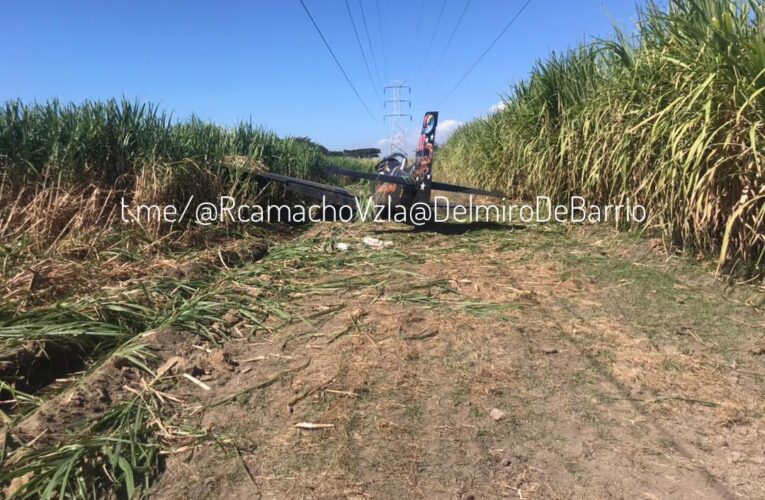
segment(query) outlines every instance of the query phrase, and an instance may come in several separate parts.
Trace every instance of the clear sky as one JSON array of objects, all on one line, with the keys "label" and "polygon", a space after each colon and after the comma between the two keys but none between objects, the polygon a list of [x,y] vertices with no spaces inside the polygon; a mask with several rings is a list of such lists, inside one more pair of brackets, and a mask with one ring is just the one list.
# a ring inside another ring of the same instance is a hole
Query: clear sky
[{"label": "clear sky", "polygon": [[[75,1],[3,0],[0,12],[3,36],[0,52],[6,70],[0,78],[0,101],[18,97],[29,103],[56,97],[68,102],[123,96],[153,101],[182,119],[193,113],[226,126],[248,118],[281,134],[308,136],[332,149],[374,147],[389,134],[389,126],[374,121],[357,100],[297,0],[211,1]],[[524,0],[472,0],[447,52],[443,52],[468,0],[446,0],[440,24],[435,28],[445,0],[348,0],[375,81],[406,80],[412,88],[413,131],[425,110],[439,110],[443,131],[488,111],[512,82],[525,77],[536,59],[612,32],[612,22],[632,32],[637,15],[634,0],[535,0],[455,92],[444,101],[447,93],[520,8]],[[304,0],[345,70],[374,115],[382,121],[382,85],[370,82],[350,21],[345,0]],[[371,58],[360,4],[364,12],[377,70]]]}]

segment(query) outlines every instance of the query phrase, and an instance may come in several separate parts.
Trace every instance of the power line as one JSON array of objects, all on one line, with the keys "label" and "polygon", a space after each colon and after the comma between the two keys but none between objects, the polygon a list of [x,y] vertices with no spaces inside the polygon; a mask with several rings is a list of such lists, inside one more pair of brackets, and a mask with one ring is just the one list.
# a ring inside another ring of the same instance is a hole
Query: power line
[{"label": "power line", "polygon": [[421,0],[416,30],[415,34],[419,35],[422,20],[424,11],[425,1],[426,0]]},{"label": "power line", "polygon": [[332,56],[335,62],[345,78],[348,84],[351,88],[361,104],[373,120],[379,123],[379,121],[370,110],[353,84],[336,56],[327,41],[304,2],[303,0],[299,0],[302,6],[325,45]]},{"label": "power line", "polygon": [[533,0],[527,0],[514,16],[510,20],[505,26],[499,34],[484,51],[467,71],[441,101],[439,105],[443,103],[459,86],[467,77],[493,47],[501,38],[505,33],[514,23]]},{"label": "power line", "polygon": [[378,67],[371,42],[371,39],[369,34],[368,27],[364,10],[362,1],[358,0],[361,11],[364,29],[366,34],[370,52],[373,62],[375,69],[375,73],[377,77],[379,85],[383,86]]},{"label": "power line", "polygon": [[[377,86],[375,83],[364,51],[362,45],[352,14],[349,4],[348,0],[345,0],[345,3],[347,10],[353,29],[358,46],[361,52],[365,67],[373,89],[374,89],[374,95],[377,96]],[[377,99],[382,106],[382,102],[378,96]]]},{"label": "power line", "polygon": [[472,0],[467,0],[466,4],[461,13],[457,23],[454,28],[441,55],[438,60],[429,78],[431,80],[440,66],[447,52],[450,47],[456,33],[463,20]]},{"label": "power line", "polygon": [[430,52],[442,18],[447,2],[447,0],[444,0],[433,32],[429,43],[422,63],[419,69],[418,74],[418,78],[422,71],[422,69],[427,61]]},{"label": "power line", "polygon": [[384,41],[382,25],[381,16],[380,4],[379,0],[376,0],[377,15],[378,21],[378,27],[380,39],[383,61],[383,73],[387,82],[388,77],[387,60]]},{"label": "power line", "polygon": [[[419,15],[418,13],[416,28],[414,32],[414,38],[413,47],[418,48],[421,35],[420,29],[421,29],[422,22],[425,4],[425,0],[421,0],[420,2]],[[416,61],[413,63],[416,65]],[[415,65],[415,70],[417,68]]]}]

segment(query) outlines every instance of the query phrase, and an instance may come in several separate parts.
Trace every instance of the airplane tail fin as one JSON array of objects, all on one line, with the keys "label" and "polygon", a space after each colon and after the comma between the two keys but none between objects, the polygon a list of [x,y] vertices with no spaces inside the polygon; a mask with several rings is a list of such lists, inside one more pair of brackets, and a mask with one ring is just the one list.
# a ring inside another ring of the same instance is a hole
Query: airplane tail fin
[{"label": "airplane tail fin", "polygon": [[429,111],[425,113],[423,121],[421,133],[416,153],[413,174],[416,190],[414,201],[415,203],[420,202],[429,203],[431,194],[432,176],[433,153],[435,140],[435,135],[438,119],[438,112]]}]

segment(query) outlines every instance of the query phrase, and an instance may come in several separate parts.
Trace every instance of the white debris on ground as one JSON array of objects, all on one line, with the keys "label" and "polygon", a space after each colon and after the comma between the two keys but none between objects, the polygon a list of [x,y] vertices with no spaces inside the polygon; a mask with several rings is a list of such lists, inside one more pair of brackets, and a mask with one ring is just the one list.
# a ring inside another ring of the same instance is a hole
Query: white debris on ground
[{"label": "white debris on ground", "polygon": [[505,411],[495,408],[490,411],[490,417],[496,422],[498,422],[505,419],[507,415]]},{"label": "white debris on ground", "polygon": [[350,246],[348,243],[340,242],[336,244],[336,248],[340,251],[344,252],[349,250]]},{"label": "white debris on ground", "polygon": [[367,236],[362,239],[362,241],[364,244],[374,249],[381,249],[393,246],[393,241],[380,240],[376,238]]}]

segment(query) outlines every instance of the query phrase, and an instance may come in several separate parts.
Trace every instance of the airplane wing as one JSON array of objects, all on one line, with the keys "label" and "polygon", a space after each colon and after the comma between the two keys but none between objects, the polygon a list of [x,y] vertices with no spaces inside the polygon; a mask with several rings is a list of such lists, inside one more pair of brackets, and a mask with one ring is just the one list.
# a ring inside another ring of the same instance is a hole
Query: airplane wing
[{"label": "airplane wing", "polygon": [[[411,185],[412,181],[402,177],[397,177],[379,174],[342,169],[335,166],[330,166],[325,170],[329,173],[351,177],[397,184],[404,185]],[[501,192],[477,189],[468,187],[449,184],[438,182],[431,182],[431,189],[435,190],[492,197],[499,198],[507,198],[507,195]]]},{"label": "airplane wing", "polygon": [[255,175],[266,180],[281,183],[287,191],[292,192],[318,200],[326,200],[327,203],[335,205],[345,205],[356,206],[356,195],[349,191],[339,187],[314,182],[273,173],[269,172],[262,172]]}]

